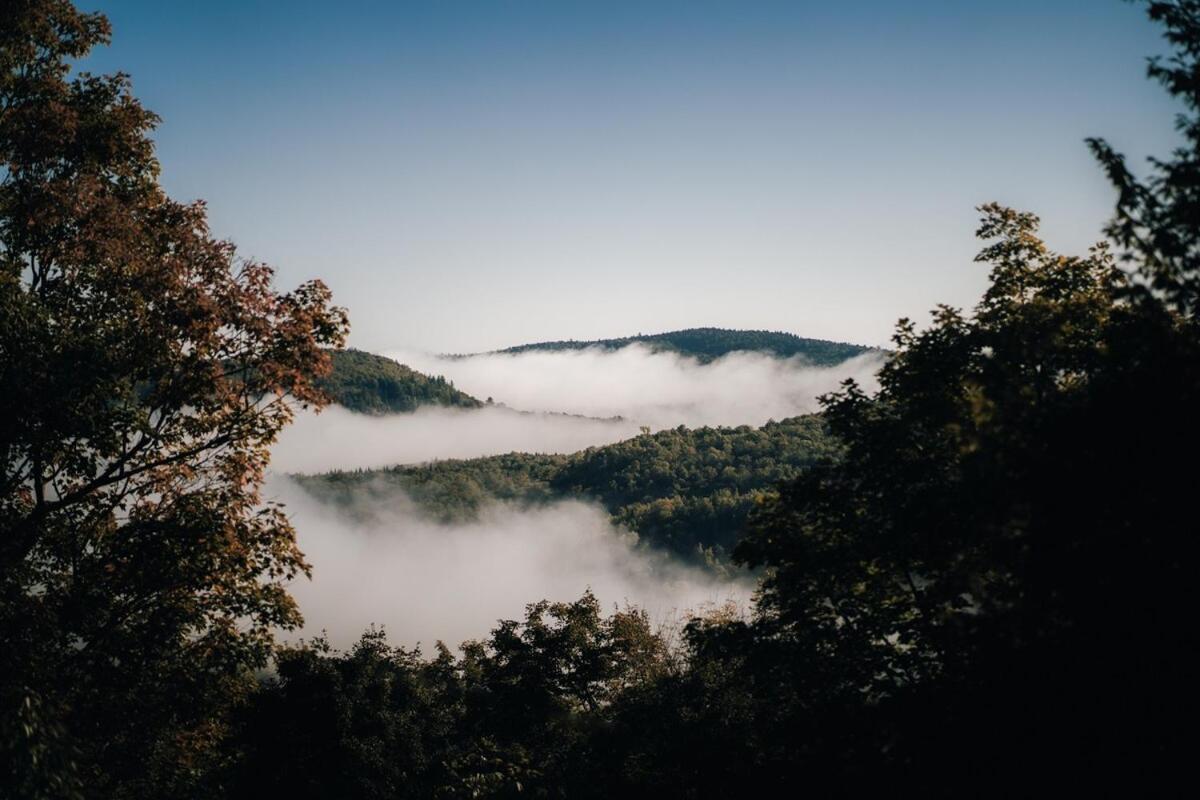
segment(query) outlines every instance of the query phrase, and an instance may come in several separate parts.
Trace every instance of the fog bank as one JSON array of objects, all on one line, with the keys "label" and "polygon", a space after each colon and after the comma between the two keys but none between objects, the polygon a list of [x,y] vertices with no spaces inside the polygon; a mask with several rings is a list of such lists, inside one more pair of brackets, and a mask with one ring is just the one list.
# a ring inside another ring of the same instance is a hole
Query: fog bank
[{"label": "fog bank", "polygon": [[385,354],[422,372],[444,375],[460,389],[482,399],[491,397],[514,408],[565,412],[598,417],[622,416],[657,429],[681,425],[756,425],[818,410],[817,396],[835,390],[844,379],[853,377],[870,390],[876,386],[874,375],[883,361],[879,353],[867,353],[833,367],[814,367],[799,358],[781,359],[758,352],[735,352],[703,365],[697,359],[668,352],[654,352],[642,345],[636,344],[614,351],[592,348],[574,351],[532,351],[516,354],[486,354],[455,359],[412,352],[389,352]]},{"label": "fog bank", "polygon": [[656,622],[668,620],[689,609],[700,610],[732,600],[745,605],[753,588],[749,582],[727,583],[699,569],[679,564],[664,556],[635,549],[631,535],[615,528],[601,508],[570,500],[530,510],[497,504],[483,512],[477,522],[447,526],[427,520],[403,500],[375,510],[373,523],[352,523],[329,506],[317,502],[286,476],[272,475],[266,487],[267,496],[286,503],[301,546],[313,568],[313,580],[299,579],[290,586],[307,621],[302,632],[285,635],[289,641],[327,631],[334,646],[347,647],[372,623],[384,625],[392,642],[411,646],[421,641],[428,648],[439,638],[453,647],[466,639],[486,636],[499,618],[521,618],[526,604],[540,600],[571,601],[590,587],[606,609],[629,602],[645,608]]},{"label": "fog bank", "polygon": [[609,444],[638,434],[637,422],[591,419],[555,414],[522,414],[505,408],[459,409],[426,407],[412,413],[377,417],[355,413],[338,406],[330,406],[319,413],[301,412],[272,448],[272,467],[275,471],[309,473],[341,469],[370,468],[440,459],[469,458],[517,451],[535,453],[572,453],[594,445]]}]

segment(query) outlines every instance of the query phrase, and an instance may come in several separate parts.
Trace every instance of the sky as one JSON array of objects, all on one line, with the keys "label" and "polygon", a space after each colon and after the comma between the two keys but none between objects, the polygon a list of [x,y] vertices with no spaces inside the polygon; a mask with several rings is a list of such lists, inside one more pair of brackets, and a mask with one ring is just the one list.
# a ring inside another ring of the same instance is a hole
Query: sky
[{"label": "sky", "polygon": [[241,254],[275,265],[281,288],[321,277],[352,316],[351,346],[374,351],[474,352],[545,339],[587,339],[698,326],[784,330],[812,337],[884,346],[900,316],[920,318],[937,303],[972,307],[985,286],[986,268],[973,263],[978,204],[994,200],[1040,214],[1051,247],[1081,253],[1099,235],[1114,198],[1081,140],[1102,134],[1136,163],[1173,145],[1173,104],[1145,76],[1145,58],[1164,47],[1140,8],[1115,0],[772,2],[285,2],[82,0],[79,6],[109,14],[114,42],[87,59],[84,70],[130,72],[136,95],[164,119],[155,136],[167,191],[178,200],[206,199],[214,232],[237,243]]}]

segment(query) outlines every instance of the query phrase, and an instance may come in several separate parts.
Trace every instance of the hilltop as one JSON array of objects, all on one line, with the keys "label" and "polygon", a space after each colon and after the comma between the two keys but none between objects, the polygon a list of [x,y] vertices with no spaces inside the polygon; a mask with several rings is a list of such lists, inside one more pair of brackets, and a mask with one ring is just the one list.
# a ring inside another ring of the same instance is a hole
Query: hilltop
[{"label": "hilltop", "polygon": [[319,385],[331,398],[333,402],[353,411],[370,414],[382,414],[411,412],[422,406],[436,406],[466,408],[480,408],[483,402],[455,388],[453,383],[440,376],[426,375],[385,357],[352,349],[330,352],[333,364],[332,373],[319,381]]},{"label": "hilltop", "polygon": [[625,337],[593,340],[566,340],[541,342],[518,345],[494,352],[512,354],[536,351],[558,351],[594,348],[617,350],[633,344],[644,344],[654,351],[668,351],[694,357],[704,363],[734,352],[745,351],[763,352],[782,358],[798,356],[818,366],[832,366],[853,357],[877,349],[861,345],[801,337],[788,332],[757,330],[740,330],[705,327],[653,334],[639,334]]},{"label": "hilltop", "polygon": [[759,498],[820,460],[837,457],[841,449],[818,414],[768,423],[761,427],[675,428],[568,455],[510,454],[465,460],[451,460],[373,470],[342,471],[294,477],[312,494],[354,516],[409,497],[429,516],[444,522],[473,520],[482,506],[496,500],[526,505],[571,498],[596,501],[620,524],[637,533],[642,541],[686,558],[724,565]]}]

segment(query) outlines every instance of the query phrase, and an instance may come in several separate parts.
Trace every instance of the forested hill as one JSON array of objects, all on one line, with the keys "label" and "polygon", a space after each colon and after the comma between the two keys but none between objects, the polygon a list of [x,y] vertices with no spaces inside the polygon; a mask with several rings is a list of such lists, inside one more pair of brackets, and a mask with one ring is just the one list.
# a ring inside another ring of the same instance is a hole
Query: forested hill
[{"label": "forested hill", "polygon": [[371,470],[296,477],[309,492],[353,515],[366,514],[407,494],[428,515],[443,522],[472,519],[484,503],[495,499],[531,505],[569,497],[598,501],[620,523],[639,534],[643,541],[686,557],[723,564],[761,495],[824,457],[836,455],[839,449],[820,416],[811,415],[770,423],[760,428],[676,428],[565,456],[518,454]]},{"label": "forested hill", "polygon": [[668,332],[589,341],[575,340],[541,342],[521,345],[497,351],[501,353],[519,353],[533,351],[577,350],[591,347],[614,350],[639,342],[656,351],[670,351],[694,357],[706,362],[732,352],[753,351],[768,353],[780,357],[800,356],[817,365],[832,366],[873,349],[860,345],[799,337],[792,333],[757,330],[735,330],[707,327]]},{"label": "forested hill", "polygon": [[320,387],[338,404],[356,412],[378,414],[410,412],[427,405],[467,408],[477,408],[483,405],[479,400],[455,388],[453,384],[440,376],[430,376],[416,371],[391,359],[357,350],[331,351],[333,366],[331,374],[319,382]]}]

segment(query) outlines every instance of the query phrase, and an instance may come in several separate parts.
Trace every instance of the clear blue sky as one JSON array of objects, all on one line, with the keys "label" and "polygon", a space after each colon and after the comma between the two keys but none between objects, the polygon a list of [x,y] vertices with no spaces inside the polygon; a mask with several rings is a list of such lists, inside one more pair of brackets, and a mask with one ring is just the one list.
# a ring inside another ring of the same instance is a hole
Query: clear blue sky
[{"label": "clear blue sky", "polygon": [[165,120],[157,135],[165,187],[178,199],[206,198],[216,234],[233,239],[243,253],[276,265],[283,285],[321,276],[352,314],[352,345],[373,350],[406,347],[465,352],[548,338],[589,338],[703,325],[783,329],[810,336],[882,345],[899,316],[923,317],[936,302],[972,306],[984,285],[984,269],[972,263],[977,204],[993,199],[1039,213],[1052,246],[1080,252],[1098,235],[1113,198],[1081,139],[1102,134],[1137,161],[1171,146],[1173,105],[1144,76],[1144,59],[1164,46],[1140,7],[1112,0],[909,0],[905,2],[449,2],[179,2],[112,0],[99,5],[114,23],[114,44],[88,59],[87,70],[131,72],[136,94]]}]

